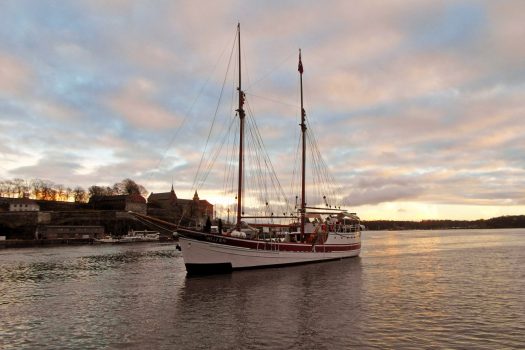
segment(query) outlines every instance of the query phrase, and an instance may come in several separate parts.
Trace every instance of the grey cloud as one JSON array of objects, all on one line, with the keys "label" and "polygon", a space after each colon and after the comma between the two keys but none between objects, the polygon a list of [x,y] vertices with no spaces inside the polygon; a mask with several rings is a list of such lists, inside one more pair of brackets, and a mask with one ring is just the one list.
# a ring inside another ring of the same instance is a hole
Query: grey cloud
[{"label": "grey cloud", "polygon": [[[6,3],[0,15],[0,52],[18,61],[20,75],[10,75],[9,83],[0,84],[0,156],[5,168],[0,170],[0,176],[46,177],[56,182],[70,181],[88,186],[94,182],[112,183],[128,176],[155,186],[170,185],[172,176],[180,186],[191,186],[214,113],[237,20],[242,19],[247,97],[275,167],[284,178],[291,176],[298,133],[297,47],[304,49],[306,111],[317,136],[322,153],[338,181],[353,187],[347,198],[352,205],[412,200],[436,203],[523,203],[523,183],[525,126],[522,121],[525,73],[522,69],[525,51],[517,44],[524,31],[520,15],[523,4],[509,1],[504,8],[488,2],[371,2],[352,4],[342,1],[302,6],[297,3],[246,4],[236,1],[208,4],[205,10],[191,2],[164,3],[157,7],[141,1],[110,3],[99,1],[61,3],[60,7],[45,2],[13,1]],[[227,125],[233,117],[230,92],[217,116],[217,125]],[[18,154],[39,163],[31,166],[17,166],[8,161]],[[208,178],[215,188],[222,186],[222,168]],[[146,90],[141,90],[137,82],[147,82]]]}]

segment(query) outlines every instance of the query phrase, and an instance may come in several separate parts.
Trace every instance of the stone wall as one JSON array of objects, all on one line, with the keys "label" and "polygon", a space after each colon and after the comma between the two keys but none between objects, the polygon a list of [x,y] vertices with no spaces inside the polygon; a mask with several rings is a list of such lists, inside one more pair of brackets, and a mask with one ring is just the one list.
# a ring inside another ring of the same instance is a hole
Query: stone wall
[{"label": "stone wall", "polygon": [[119,211],[81,210],[79,211],[30,212],[5,212],[0,213],[0,236],[6,236],[7,239],[34,239],[35,231],[38,225],[66,225],[89,226],[103,226],[105,234],[124,235],[130,230],[143,230],[148,228],[138,221],[127,212]]}]

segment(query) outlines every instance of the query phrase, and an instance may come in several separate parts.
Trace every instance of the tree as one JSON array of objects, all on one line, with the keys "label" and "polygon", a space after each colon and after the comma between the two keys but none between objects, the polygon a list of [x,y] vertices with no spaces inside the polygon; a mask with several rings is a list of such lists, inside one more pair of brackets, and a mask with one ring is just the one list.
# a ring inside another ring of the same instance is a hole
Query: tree
[{"label": "tree", "polygon": [[31,192],[32,192],[35,199],[43,199],[43,193],[44,181],[40,179],[32,179],[31,182]]},{"label": "tree", "polygon": [[27,186],[26,181],[20,178],[16,178],[11,181],[13,195],[14,195],[18,198],[23,198],[26,192],[28,192],[29,186]]},{"label": "tree", "polygon": [[63,185],[59,184],[55,185],[55,190],[56,196],[55,194],[55,199],[60,200],[64,200],[65,194],[65,189]]},{"label": "tree", "polygon": [[67,201],[69,201],[72,195],[73,191],[70,187],[66,187],[66,189],[64,191],[65,197]]},{"label": "tree", "polygon": [[88,190],[89,197],[98,196],[102,196],[107,195],[107,191],[106,188],[100,186],[94,185],[93,185],[89,187]]},{"label": "tree", "polygon": [[128,178],[126,180],[125,178],[122,182],[124,189],[124,194],[140,194],[140,190],[138,184],[134,181]]},{"label": "tree", "polygon": [[133,180],[129,178],[126,178],[120,182],[113,184],[113,188],[116,194],[138,194],[145,195],[148,193],[144,186],[138,184]]},{"label": "tree", "polygon": [[87,198],[87,194],[84,188],[77,186],[73,191],[73,195],[74,201],[79,203],[81,202],[85,202]]},{"label": "tree", "polygon": [[4,182],[4,186],[5,196],[8,197],[12,197],[14,192],[13,180],[5,180]]},{"label": "tree", "polygon": [[7,197],[7,189],[8,185],[7,184],[7,180],[3,180],[1,181],[0,182],[0,196],[5,197]]},{"label": "tree", "polygon": [[56,200],[57,194],[57,190],[53,187],[55,187],[55,185],[52,181],[46,180],[42,180],[41,183],[42,187],[41,188],[41,198],[38,199],[49,200]]}]

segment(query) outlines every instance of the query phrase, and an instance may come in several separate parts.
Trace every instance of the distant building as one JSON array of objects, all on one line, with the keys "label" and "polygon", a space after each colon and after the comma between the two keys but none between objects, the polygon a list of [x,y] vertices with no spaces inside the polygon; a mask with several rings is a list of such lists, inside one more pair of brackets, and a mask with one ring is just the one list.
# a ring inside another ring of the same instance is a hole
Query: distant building
[{"label": "distant building", "polygon": [[42,225],[38,226],[35,232],[35,239],[90,239],[99,238],[104,236],[104,226],[89,226],[67,225]]},{"label": "distant building", "polygon": [[0,197],[0,211],[7,211],[11,212],[20,211],[39,211],[40,209],[39,205],[33,200],[26,197],[24,198],[12,198]]},{"label": "distant building", "polygon": [[177,197],[174,190],[173,184],[170,192],[160,193],[151,193],[148,198],[148,205],[155,208],[165,209],[169,210],[175,208],[177,205]]},{"label": "distant building", "polygon": [[181,224],[201,226],[205,223],[207,217],[213,218],[213,205],[206,200],[201,200],[196,190],[192,199],[184,199],[178,198],[172,185],[170,192],[158,193],[151,193],[148,199],[148,214],[172,221],[181,222]]},{"label": "distant building", "polygon": [[128,211],[132,211],[141,214],[147,214],[147,208],[146,199],[139,194],[130,194],[128,195],[122,195],[100,196],[92,196],[89,201],[88,206],[93,209],[98,210],[105,210]]},{"label": "distant building", "polygon": [[41,211],[74,211],[83,209],[85,203],[71,202],[67,201],[45,200],[35,200],[37,204],[39,204]]}]

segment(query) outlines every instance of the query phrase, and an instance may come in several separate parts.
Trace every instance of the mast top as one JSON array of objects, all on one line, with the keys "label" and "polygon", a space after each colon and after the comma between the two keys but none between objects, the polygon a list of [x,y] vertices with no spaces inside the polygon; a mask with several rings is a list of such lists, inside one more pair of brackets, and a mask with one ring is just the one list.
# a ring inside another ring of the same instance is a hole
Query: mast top
[{"label": "mast top", "polygon": [[299,57],[298,70],[301,75],[302,75],[304,70],[303,67],[301,57],[301,48],[299,48]]}]

